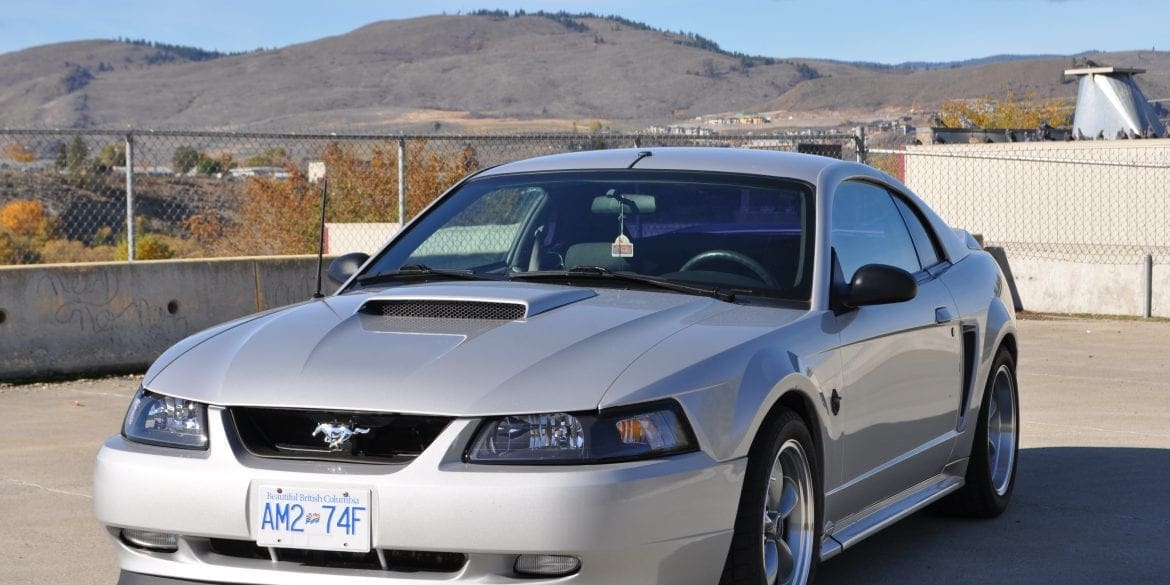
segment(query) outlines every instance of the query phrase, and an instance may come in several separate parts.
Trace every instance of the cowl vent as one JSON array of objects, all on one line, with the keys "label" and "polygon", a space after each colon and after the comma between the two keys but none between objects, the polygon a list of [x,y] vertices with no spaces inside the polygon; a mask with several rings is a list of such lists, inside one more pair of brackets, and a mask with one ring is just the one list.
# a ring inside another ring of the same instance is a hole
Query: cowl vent
[{"label": "cowl vent", "polygon": [[358,311],[362,313],[387,317],[404,318],[455,319],[490,320],[517,320],[525,317],[527,308],[524,304],[503,302],[491,302],[444,300],[373,300],[366,302]]}]

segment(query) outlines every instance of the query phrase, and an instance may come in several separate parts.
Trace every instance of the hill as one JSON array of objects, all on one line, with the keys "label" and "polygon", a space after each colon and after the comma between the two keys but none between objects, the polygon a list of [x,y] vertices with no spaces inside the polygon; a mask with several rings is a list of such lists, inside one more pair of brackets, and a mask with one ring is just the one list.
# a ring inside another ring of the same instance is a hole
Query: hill
[{"label": "hill", "polygon": [[[90,41],[56,44],[0,55],[0,127],[133,127],[190,129],[376,132],[443,128],[475,131],[489,126],[567,129],[573,120],[610,120],[617,126],[684,121],[700,115],[745,111],[773,111],[860,118],[935,106],[947,98],[971,98],[1006,89],[1034,92],[1039,97],[1072,97],[1077,89],[1060,75],[1072,58],[1029,59],[1017,57],[949,67],[887,67],[809,59],[764,58],[728,53],[700,36],[660,31],[622,19],[560,15],[509,15],[494,13],[377,22],[343,35],[267,51],[200,59],[198,54],[118,41]],[[1097,61],[1148,67],[1152,72],[1142,78],[1150,98],[1170,96],[1170,53],[1142,52],[1094,55]]]}]

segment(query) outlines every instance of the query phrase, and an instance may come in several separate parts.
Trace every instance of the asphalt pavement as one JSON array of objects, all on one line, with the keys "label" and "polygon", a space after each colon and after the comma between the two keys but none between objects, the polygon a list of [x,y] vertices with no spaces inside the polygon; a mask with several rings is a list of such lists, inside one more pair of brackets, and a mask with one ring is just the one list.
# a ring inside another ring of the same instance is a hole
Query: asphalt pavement
[{"label": "asphalt pavement", "polygon": [[[863,542],[820,567],[818,585],[897,584],[1025,584],[1170,583],[1170,322],[1057,319],[1020,321],[1021,453],[1013,502],[1006,514],[995,520],[964,520],[919,513]],[[91,476],[94,456],[104,438],[116,433],[139,379],[133,376],[55,383],[0,386],[0,584],[114,584],[118,575],[113,547],[93,516]]]}]

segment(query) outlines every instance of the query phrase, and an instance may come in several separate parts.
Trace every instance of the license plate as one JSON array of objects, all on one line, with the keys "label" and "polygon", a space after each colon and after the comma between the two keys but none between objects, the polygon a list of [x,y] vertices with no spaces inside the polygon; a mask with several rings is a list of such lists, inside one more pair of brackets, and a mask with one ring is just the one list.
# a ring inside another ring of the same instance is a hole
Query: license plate
[{"label": "license plate", "polygon": [[371,547],[371,520],[370,489],[313,488],[274,484],[262,484],[257,487],[254,498],[253,519],[259,546],[270,547],[363,552],[368,552]]}]

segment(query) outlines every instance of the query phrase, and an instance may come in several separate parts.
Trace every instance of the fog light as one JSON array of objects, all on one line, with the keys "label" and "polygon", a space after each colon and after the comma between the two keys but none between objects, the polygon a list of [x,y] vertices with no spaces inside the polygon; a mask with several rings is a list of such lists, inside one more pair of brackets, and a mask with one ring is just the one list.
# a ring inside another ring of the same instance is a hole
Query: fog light
[{"label": "fog light", "polygon": [[141,530],[131,529],[122,529],[121,536],[127,543],[136,547],[161,552],[173,552],[177,551],[177,536],[172,534]]},{"label": "fog light", "polygon": [[520,555],[515,562],[515,572],[522,575],[541,576],[551,576],[555,577],[569,575],[575,573],[580,569],[581,563],[579,559],[573,556],[555,555]]}]

